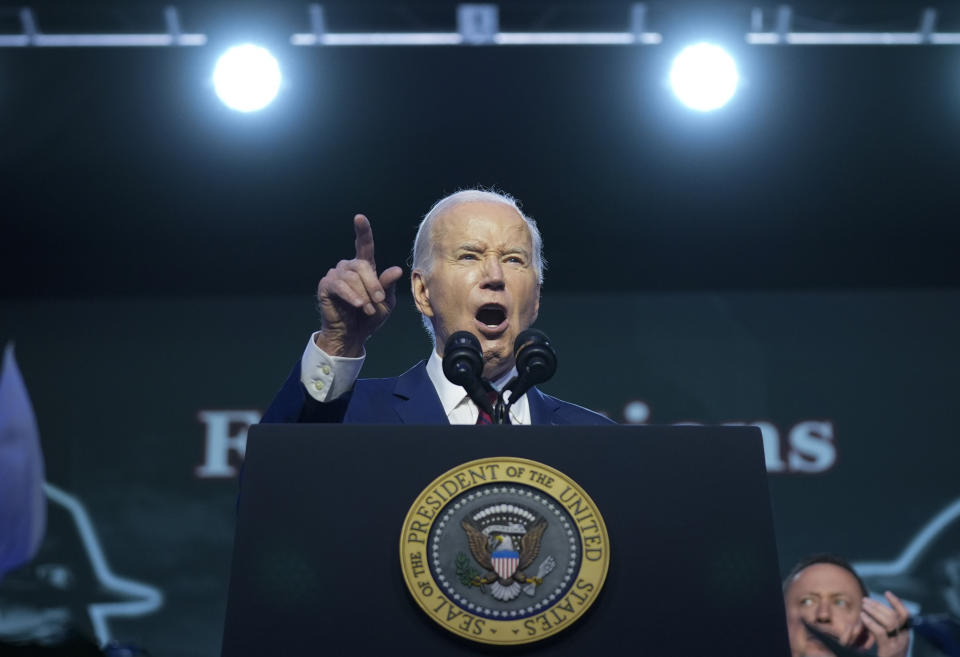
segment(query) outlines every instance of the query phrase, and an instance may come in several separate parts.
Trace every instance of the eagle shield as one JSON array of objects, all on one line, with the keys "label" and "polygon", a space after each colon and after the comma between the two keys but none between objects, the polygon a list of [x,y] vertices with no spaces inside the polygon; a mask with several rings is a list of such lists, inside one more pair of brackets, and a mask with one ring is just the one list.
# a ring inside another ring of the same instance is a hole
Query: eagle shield
[{"label": "eagle shield", "polygon": [[534,595],[536,586],[542,584],[543,578],[554,566],[554,559],[549,556],[542,562],[536,576],[527,575],[526,570],[532,567],[540,551],[541,540],[548,526],[546,519],[522,506],[508,503],[488,505],[462,521],[461,525],[466,533],[471,552],[477,564],[487,570],[487,574],[478,574],[469,581],[474,586],[483,587],[489,585],[491,595],[504,603],[513,600],[525,589],[529,595]]},{"label": "eagle shield", "polygon": [[491,557],[491,563],[496,573],[503,579],[508,579],[512,577],[516,571],[519,564],[519,552],[512,550],[501,550],[494,551]]}]

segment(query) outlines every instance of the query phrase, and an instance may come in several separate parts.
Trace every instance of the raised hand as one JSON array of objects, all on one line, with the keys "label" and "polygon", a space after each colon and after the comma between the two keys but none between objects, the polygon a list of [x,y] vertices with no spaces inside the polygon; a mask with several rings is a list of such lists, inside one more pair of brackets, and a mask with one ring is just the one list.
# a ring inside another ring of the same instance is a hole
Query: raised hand
[{"label": "raised hand", "polygon": [[350,260],[342,260],[319,281],[317,295],[321,316],[321,329],[315,339],[317,346],[330,355],[355,357],[361,355],[364,343],[383,323],[396,305],[396,284],[404,271],[398,266],[389,267],[378,275],[374,255],[374,243],[370,221],[363,215],[359,214],[354,217],[355,239],[355,257]]},{"label": "raised hand", "polygon": [[890,607],[870,598],[864,598],[861,614],[861,621],[870,632],[871,636],[865,647],[869,649],[875,642],[878,657],[905,657],[909,646],[910,631],[904,627],[909,617],[909,613],[898,597],[886,590],[885,595]]}]

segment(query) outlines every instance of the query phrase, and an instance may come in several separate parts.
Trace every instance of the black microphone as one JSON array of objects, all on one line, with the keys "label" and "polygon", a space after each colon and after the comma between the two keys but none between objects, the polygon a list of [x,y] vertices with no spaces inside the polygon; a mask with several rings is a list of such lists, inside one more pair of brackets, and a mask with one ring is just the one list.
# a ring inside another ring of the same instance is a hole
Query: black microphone
[{"label": "black microphone", "polygon": [[520,333],[516,338],[514,347],[516,368],[518,372],[517,377],[506,388],[511,391],[509,406],[514,403],[533,386],[548,380],[553,376],[557,368],[557,355],[545,333],[536,329],[529,328]]},{"label": "black microphone", "polygon": [[483,356],[479,341],[473,334],[467,331],[459,331],[452,334],[445,344],[442,362],[443,372],[449,381],[464,388],[471,399],[492,417],[494,412],[487,393],[491,388],[489,384],[482,379],[483,365]]}]

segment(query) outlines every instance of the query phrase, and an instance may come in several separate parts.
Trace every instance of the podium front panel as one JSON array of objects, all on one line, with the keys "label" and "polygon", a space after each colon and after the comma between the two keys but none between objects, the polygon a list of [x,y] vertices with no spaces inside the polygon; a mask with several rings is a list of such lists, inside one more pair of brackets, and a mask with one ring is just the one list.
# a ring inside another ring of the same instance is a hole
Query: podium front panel
[{"label": "podium front panel", "polygon": [[[561,655],[611,654],[787,657],[789,650],[760,431],[753,427],[383,426],[299,424],[252,426],[242,478],[223,649],[224,657],[273,654],[388,654],[394,651],[452,655],[499,654]],[[540,642],[516,646],[483,645],[455,636],[436,623],[415,603],[402,577],[398,548],[404,519],[415,499],[431,481],[452,468],[476,459],[510,456],[548,464],[573,479],[588,493],[605,519],[610,541],[610,563],[604,587],[582,619]]]}]

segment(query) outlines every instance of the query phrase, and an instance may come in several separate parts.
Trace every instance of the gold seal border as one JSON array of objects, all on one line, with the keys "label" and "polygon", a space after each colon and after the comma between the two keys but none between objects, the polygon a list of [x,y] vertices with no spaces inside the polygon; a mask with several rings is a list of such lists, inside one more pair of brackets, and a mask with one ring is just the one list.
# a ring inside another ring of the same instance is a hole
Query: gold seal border
[{"label": "gold seal border", "polygon": [[[405,517],[400,538],[400,559],[404,579],[412,597],[428,616],[447,630],[471,641],[497,645],[513,645],[531,643],[555,634],[576,622],[589,608],[601,590],[609,567],[610,550],[609,537],[602,516],[591,498],[574,480],[549,465],[518,457],[488,457],[467,462],[452,468],[432,481],[418,496]],[[549,496],[569,514],[577,527],[581,553],[581,564],[574,583],[562,598],[536,615],[524,619],[496,620],[476,616],[462,609],[442,592],[442,587],[433,579],[429,566],[428,539],[434,523],[452,499],[474,488],[495,484],[523,485],[537,489]]]}]

